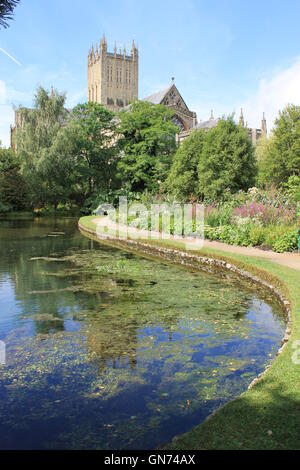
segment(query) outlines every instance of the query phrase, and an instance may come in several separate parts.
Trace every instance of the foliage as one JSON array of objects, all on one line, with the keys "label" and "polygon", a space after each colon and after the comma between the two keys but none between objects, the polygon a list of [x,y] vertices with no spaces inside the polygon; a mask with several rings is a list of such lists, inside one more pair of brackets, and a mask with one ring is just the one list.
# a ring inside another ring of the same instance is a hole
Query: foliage
[{"label": "foliage", "polygon": [[69,150],[74,166],[73,173],[82,199],[81,204],[88,198],[99,193],[106,194],[117,185],[115,176],[117,159],[116,158],[115,140],[116,138],[115,131],[116,127],[113,113],[104,108],[101,104],[91,102],[87,104],[80,104],[74,108],[70,119],[64,133],[65,140],[72,144]]},{"label": "foliage", "polygon": [[15,154],[9,149],[0,149],[0,212],[7,212],[15,210],[20,210],[25,208],[27,203],[27,199],[26,186],[24,180],[20,174],[19,169],[19,164]]},{"label": "foliage", "polygon": [[166,182],[166,189],[175,196],[178,201],[184,201],[193,200],[198,191],[198,165],[205,140],[205,133],[203,130],[199,130],[192,133],[181,145],[177,151],[174,158],[170,173]]},{"label": "foliage", "polygon": [[277,239],[274,245],[274,251],[282,253],[283,252],[291,252],[296,251],[298,244],[298,234],[297,230],[289,230],[283,235]]},{"label": "foliage", "polygon": [[172,122],[173,111],[161,105],[154,105],[148,102],[136,101],[131,104],[130,108],[119,113],[120,124],[118,129],[120,137],[118,145],[121,153],[121,157],[118,167],[118,175],[123,184],[127,185],[129,191],[136,192],[142,192],[147,190],[154,194],[159,191],[162,183],[167,177],[171,162],[172,157],[175,153],[176,143],[175,137],[178,129]]},{"label": "foliage", "polygon": [[260,175],[259,179],[262,184],[267,185],[275,184],[277,186],[288,181],[289,177],[295,175],[300,176],[300,106],[288,105],[283,111],[279,112],[279,116],[275,122],[275,127],[270,142],[266,144],[260,160]]},{"label": "foliage", "polygon": [[29,189],[31,206],[42,208],[50,204],[55,208],[62,204],[75,204],[88,207],[91,199],[100,193],[108,193],[115,183],[116,163],[114,115],[101,105],[94,103],[83,104],[75,107],[71,114],[65,110],[65,95],[52,90],[49,94],[44,88],[39,88],[36,96],[34,109],[20,109],[22,125],[17,134],[17,142],[18,156],[21,163],[21,170]]},{"label": "foliage", "polygon": [[241,190],[246,190],[254,184],[256,173],[256,164],[253,147],[245,129],[235,124],[232,116],[228,118],[220,120],[217,126],[208,132],[205,141],[198,166],[199,188],[199,193],[202,198],[208,200],[216,200],[222,198],[227,189],[234,193]]},{"label": "foliage", "polygon": [[277,224],[283,223],[287,225],[294,222],[296,209],[295,207],[283,206],[276,207],[273,205],[268,205],[254,201],[250,202],[233,210],[233,215],[239,217],[247,217],[254,218],[259,221],[260,221],[265,225],[279,223]]},{"label": "foliage", "polygon": [[13,19],[13,14],[15,7],[19,4],[20,0],[0,0],[0,28],[8,28],[8,21]]},{"label": "foliage", "polygon": [[21,172],[27,184],[29,192],[30,202],[32,206],[41,207],[47,203],[51,203],[56,206],[61,202],[66,200],[70,190],[68,182],[70,163],[62,156],[54,150],[57,143],[57,137],[62,132],[61,127],[66,121],[67,115],[65,108],[65,95],[53,90],[50,93],[41,87],[37,91],[33,109],[20,109],[21,118],[22,124],[17,133],[17,141],[18,157],[21,163]]}]

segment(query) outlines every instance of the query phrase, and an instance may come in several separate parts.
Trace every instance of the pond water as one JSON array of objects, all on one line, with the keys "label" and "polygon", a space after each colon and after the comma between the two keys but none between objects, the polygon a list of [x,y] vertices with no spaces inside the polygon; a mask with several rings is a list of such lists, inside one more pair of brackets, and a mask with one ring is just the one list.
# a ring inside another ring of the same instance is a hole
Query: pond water
[{"label": "pond water", "polygon": [[280,308],[267,294],[228,274],[218,276],[144,258],[96,243],[80,235],[75,219],[0,219],[0,339],[6,343],[6,364],[0,367],[0,449],[153,449],[168,442],[176,435],[192,428],[223,404],[243,392],[276,354],[284,333],[285,321]]}]

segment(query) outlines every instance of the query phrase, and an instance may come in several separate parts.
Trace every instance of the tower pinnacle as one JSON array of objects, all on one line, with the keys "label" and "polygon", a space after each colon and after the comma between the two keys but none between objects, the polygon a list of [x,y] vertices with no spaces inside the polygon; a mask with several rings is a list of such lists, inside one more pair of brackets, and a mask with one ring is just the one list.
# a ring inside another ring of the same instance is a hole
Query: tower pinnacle
[{"label": "tower pinnacle", "polygon": [[239,121],[239,125],[242,127],[245,127],[244,115],[243,114],[243,109],[241,108]]},{"label": "tower pinnacle", "polygon": [[265,115],[264,111],[263,114],[261,126],[262,133],[266,138],[267,134],[267,124],[265,116]]}]

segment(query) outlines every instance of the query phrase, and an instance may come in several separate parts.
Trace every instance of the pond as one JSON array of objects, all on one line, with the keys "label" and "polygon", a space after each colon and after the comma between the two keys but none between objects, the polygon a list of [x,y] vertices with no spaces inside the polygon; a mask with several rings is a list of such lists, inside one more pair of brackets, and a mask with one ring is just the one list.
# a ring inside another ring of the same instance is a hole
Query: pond
[{"label": "pond", "polygon": [[6,364],[0,367],[0,449],[154,449],[169,442],[174,436],[189,430],[222,405],[245,391],[250,383],[275,356],[284,335],[285,320],[280,307],[267,293],[229,274],[215,275],[145,258],[91,241],[80,234],[75,219],[2,219],[0,223],[0,339],[6,344]]}]

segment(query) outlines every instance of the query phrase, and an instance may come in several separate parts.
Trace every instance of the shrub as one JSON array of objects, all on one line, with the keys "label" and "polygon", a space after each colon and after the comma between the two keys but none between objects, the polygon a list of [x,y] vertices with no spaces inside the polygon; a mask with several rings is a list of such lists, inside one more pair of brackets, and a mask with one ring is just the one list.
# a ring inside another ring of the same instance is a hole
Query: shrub
[{"label": "shrub", "polygon": [[296,230],[288,230],[284,235],[280,236],[274,244],[273,248],[275,252],[283,253],[284,252],[291,252],[296,251],[298,242],[298,234]]}]

